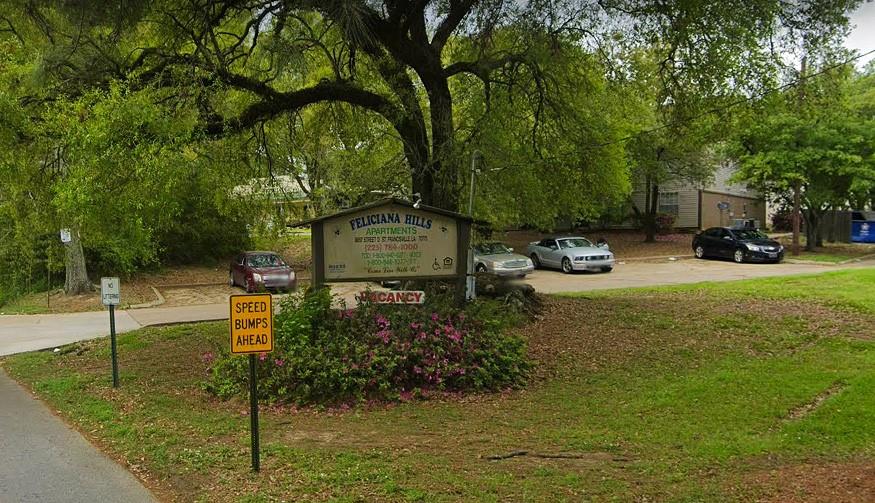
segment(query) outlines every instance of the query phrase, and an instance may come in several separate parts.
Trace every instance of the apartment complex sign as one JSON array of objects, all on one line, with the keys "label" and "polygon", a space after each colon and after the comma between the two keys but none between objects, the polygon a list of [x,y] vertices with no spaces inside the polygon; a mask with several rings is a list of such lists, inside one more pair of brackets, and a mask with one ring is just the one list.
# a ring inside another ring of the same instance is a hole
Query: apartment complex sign
[{"label": "apartment complex sign", "polygon": [[299,226],[311,225],[313,256],[313,285],[317,286],[327,282],[366,281],[396,279],[455,279],[464,282],[466,271],[466,259],[471,221],[470,217],[455,212],[424,206],[395,198],[388,198],[366,205],[295,224]]},{"label": "apartment complex sign", "polygon": [[324,220],[323,228],[325,277],[327,281],[357,278],[391,278],[445,276],[455,275],[457,271],[459,239],[457,221],[450,217],[396,204],[388,204],[380,207],[369,208]]}]

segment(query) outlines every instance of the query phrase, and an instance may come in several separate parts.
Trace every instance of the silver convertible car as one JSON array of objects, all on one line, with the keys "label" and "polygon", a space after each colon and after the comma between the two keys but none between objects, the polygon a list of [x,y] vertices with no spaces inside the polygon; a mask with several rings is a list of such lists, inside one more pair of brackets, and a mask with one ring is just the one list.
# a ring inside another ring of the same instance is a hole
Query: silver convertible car
[{"label": "silver convertible car", "polygon": [[474,257],[474,270],[477,272],[485,272],[499,276],[513,276],[522,277],[532,272],[534,268],[532,261],[525,256],[513,252],[513,249],[499,242],[489,242],[473,245]]},{"label": "silver convertible car", "polygon": [[597,271],[610,272],[613,268],[615,261],[613,253],[609,251],[607,244],[595,245],[583,237],[549,237],[537,242],[530,243],[527,248],[527,253],[536,267],[557,267],[567,274],[576,271]]}]

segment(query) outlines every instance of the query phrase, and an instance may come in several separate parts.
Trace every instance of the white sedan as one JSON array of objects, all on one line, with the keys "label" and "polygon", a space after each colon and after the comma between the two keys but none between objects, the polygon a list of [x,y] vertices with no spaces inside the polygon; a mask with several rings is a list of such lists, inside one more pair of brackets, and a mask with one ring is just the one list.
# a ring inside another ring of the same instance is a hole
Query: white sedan
[{"label": "white sedan", "polygon": [[609,251],[607,244],[595,245],[583,237],[551,237],[530,243],[527,247],[527,254],[533,262],[535,267],[550,267],[559,268],[566,273],[571,273],[575,271],[596,271],[609,272],[613,269],[615,261],[613,253]]},{"label": "white sedan", "polygon": [[473,247],[474,255],[474,263],[475,271],[481,273],[485,272],[499,276],[508,276],[523,277],[533,271],[534,267],[532,261],[525,256],[513,252],[513,249],[499,242],[480,243]]}]

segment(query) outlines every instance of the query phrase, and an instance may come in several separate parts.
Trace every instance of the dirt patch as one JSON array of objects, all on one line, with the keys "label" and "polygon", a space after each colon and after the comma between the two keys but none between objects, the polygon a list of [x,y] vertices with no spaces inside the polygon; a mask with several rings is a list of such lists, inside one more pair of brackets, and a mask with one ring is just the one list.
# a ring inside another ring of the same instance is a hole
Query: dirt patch
[{"label": "dirt patch", "polygon": [[[78,295],[66,295],[61,289],[52,291],[48,296],[46,292],[27,294],[0,308],[0,313],[4,314],[17,313],[27,314],[36,313],[68,313],[94,311],[99,311],[105,309],[101,301],[99,287],[92,292]],[[144,284],[127,282],[123,280],[121,286],[121,308],[136,304],[154,301],[157,297],[148,285]]]},{"label": "dirt patch", "polygon": [[160,307],[173,307],[191,305],[213,304],[226,303],[230,295],[243,293],[242,289],[225,285],[213,285],[211,286],[177,287],[165,287],[160,290],[165,299],[165,303]]},{"label": "dirt patch", "polygon": [[168,268],[155,272],[148,272],[135,275],[130,279],[130,283],[135,284],[145,284],[155,286],[176,286],[202,284],[223,284],[228,282],[228,266],[224,264],[220,265],[206,266],[179,266]]},{"label": "dirt patch", "polygon": [[824,402],[831,397],[839,393],[845,386],[845,384],[840,382],[835,382],[826,389],[817,395],[810,401],[791,410],[788,414],[788,420],[797,420],[806,416],[815,410]]},{"label": "dirt patch", "polygon": [[[609,231],[588,231],[569,233],[560,233],[566,235],[582,235],[594,242],[600,238],[606,239],[611,249],[619,260],[631,259],[645,257],[691,255],[692,234],[673,234],[657,236],[656,243],[644,243],[644,234],[638,231],[629,231],[611,230]],[[504,242],[520,253],[525,253],[526,247],[530,242],[537,241],[546,236],[556,234],[546,234],[534,231],[510,231],[493,233],[493,238]]]},{"label": "dirt patch", "polygon": [[[617,367],[624,362],[640,358],[646,353],[661,361],[660,352],[670,352],[680,348],[696,352],[722,348],[746,351],[752,355],[798,352],[825,337],[858,337],[869,332],[872,317],[811,302],[792,300],[760,299],[755,302],[728,302],[705,292],[667,293],[663,292],[600,298],[570,298],[544,297],[544,310],[533,323],[516,331],[528,341],[529,352],[536,365],[537,377],[544,378],[575,374],[581,369],[596,371]],[[793,323],[794,338],[767,345],[762,338],[752,337],[759,330],[766,330],[786,323]]]},{"label": "dirt patch", "polygon": [[875,461],[815,464],[804,464],[780,467],[757,473],[753,478],[753,486],[760,495],[756,500],[764,502],[786,503],[803,502],[826,502],[861,503],[875,501]]}]

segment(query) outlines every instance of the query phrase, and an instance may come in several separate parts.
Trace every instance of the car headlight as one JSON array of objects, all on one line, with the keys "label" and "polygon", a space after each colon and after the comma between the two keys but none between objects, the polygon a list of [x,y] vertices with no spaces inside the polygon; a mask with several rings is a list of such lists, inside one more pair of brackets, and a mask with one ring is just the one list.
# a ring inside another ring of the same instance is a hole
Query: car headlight
[{"label": "car headlight", "polygon": [[262,282],[263,278],[262,277],[259,273],[253,273],[253,281],[258,282]]},{"label": "car headlight", "polygon": [[760,246],[753,244],[747,243],[745,246],[749,249],[747,250],[758,252],[762,251],[762,249]]},{"label": "car headlight", "polygon": [[575,262],[581,262],[586,260],[588,258],[584,256],[577,256],[573,258]]},{"label": "car headlight", "polygon": [[530,258],[527,258],[526,261],[526,266],[529,267],[533,267],[534,265],[534,264]]},{"label": "car headlight", "polygon": [[503,263],[493,263],[492,268],[495,269],[503,269],[505,268],[505,264]]}]

